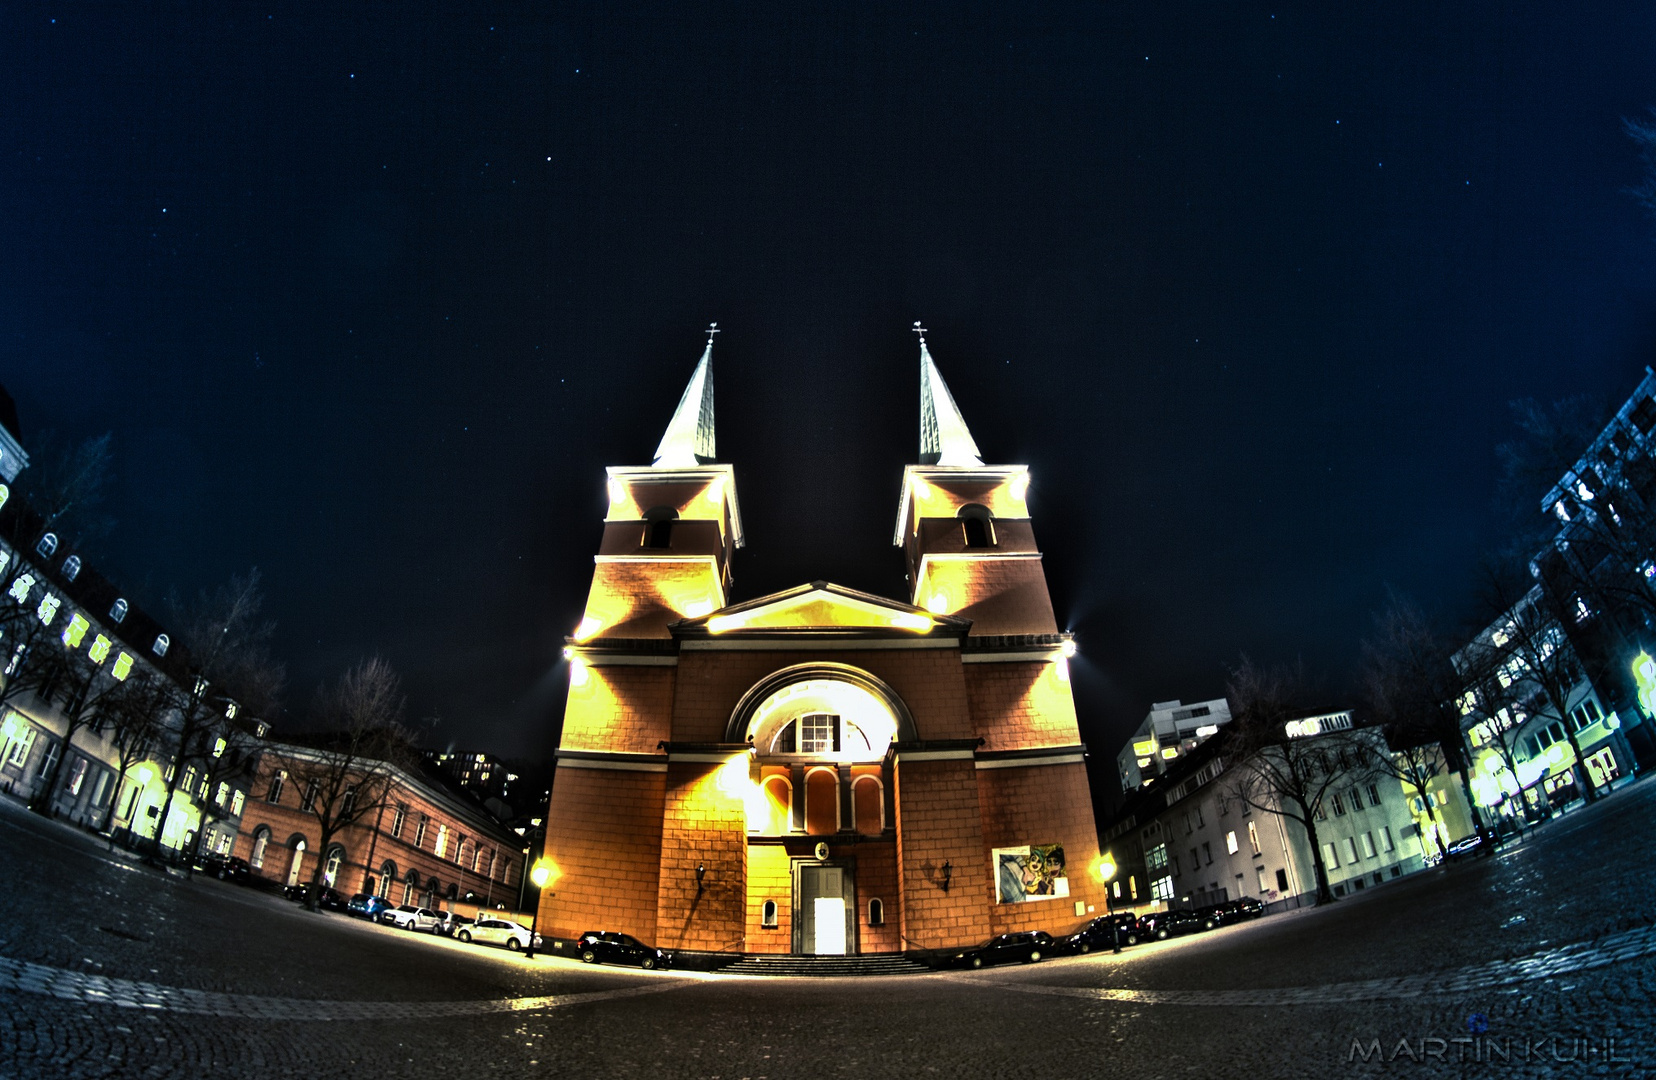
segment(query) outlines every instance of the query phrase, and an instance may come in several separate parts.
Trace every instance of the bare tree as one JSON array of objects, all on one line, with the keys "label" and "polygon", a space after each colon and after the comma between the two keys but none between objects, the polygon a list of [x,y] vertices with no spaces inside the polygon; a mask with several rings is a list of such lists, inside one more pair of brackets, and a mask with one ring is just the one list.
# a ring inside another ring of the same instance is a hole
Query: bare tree
[{"label": "bare tree", "polygon": [[285,682],[285,667],[271,656],[268,645],[275,625],[261,618],[263,600],[260,575],[255,568],[246,575],[233,576],[227,584],[210,593],[202,593],[191,606],[173,602],[180,641],[190,672],[185,685],[179,687],[169,715],[176,767],[170,773],[160,819],[163,830],[183,774],[210,760],[217,745],[233,729],[225,707],[230,700],[257,714],[272,715]]},{"label": "bare tree", "polygon": [[1474,676],[1476,700],[1465,703],[1502,722],[1490,726],[1510,729],[1510,739],[1503,734],[1501,751],[1512,756],[1509,766],[1516,770],[1517,730],[1529,718],[1558,723],[1575,756],[1575,773],[1586,801],[1593,802],[1599,796],[1588,770],[1568,708],[1571,697],[1586,675],[1562,627],[1542,599],[1542,591],[1514,571],[1489,570],[1486,574],[1482,604],[1487,615],[1493,615],[1487,629],[1458,654],[1464,670]]},{"label": "bare tree", "polygon": [[72,623],[59,636],[42,641],[37,647],[38,663],[48,670],[36,692],[46,702],[56,702],[63,725],[61,751],[56,757],[48,774],[29,802],[29,808],[36,813],[51,815],[64,768],[71,755],[74,736],[100,719],[106,698],[122,684],[103,666],[103,656],[93,660],[91,642],[82,650],[80,637],[86,633],[87,623],[82,619],[77,623]]},{"label": "bare tree", "polygon": [[359,821],[378,814],[392,796],[398,770],[413,767],[414,755],[411,735],[403,723],[404,702],[398,677],[387,661],[377,657],[359,663],[319,696],[315,718],[323,730],[304,741],[310,745],[274,750],[275,760],[290,776],[301,796],[301,807],[317,821],[319,857],[313,869],[305,904],[315,911],[332,841],[340,832]]},{"label": "bare tree", "polygon": [[[1472,791],[1458,703],[1463,693],[1463,682],[1453,666],[1451,648],[1433,629],[1421,611],[1402,596],[1391,593],[1387,609],[1377,617],[1377,636],[1363,643],[1361,667],[1364,707],[1371,722],[1380,725],[1392,752],[1377,759],[1377,769],[1415,791],[1434,823],[1441,827],[1440,814],[1426,786],[1443,771],[1456,772],[1475,827],[1482,833],[1484,825]],[[1441,834],[1434,836],[1441,850]]]},{"label": "bare tree", "polygon": [[[117,754],[117,777],[124,779],[131,767],[151,754],[163,739],[167,727],[166,715],[176,700],[175,688],[162,676],[146,669],[135,672],[103,701],[103,716],[112,726],[111,738]],[[111,829],[119,795],[118,786],[105,813],[102,829],[107,835]]]},{"label": "bare tree", "polygon": [[1642,166],[1640,182],[1626,190],[1646,212],[1656,218],[1656,109],[1651,109],[1649,117],[1635,119],[1623,118],[1624,131],[1637,147]]},{"label": "bare tree", "polygon": [[1374,775],[1374,733],[1311,726],[1305,704],[1310,695],[1308,679],[1301,664],[1263,668],[1244,656],[1232,672],[1227,689],[1234,720],[1222,730],[1227,766],[1223,783],[1226,795],[1260,811],[1298,823],[1305,830],[1312,853],[1317,905],[1334,902],[1316,825],[1326,799],[1335,785],[1361,782]]}]

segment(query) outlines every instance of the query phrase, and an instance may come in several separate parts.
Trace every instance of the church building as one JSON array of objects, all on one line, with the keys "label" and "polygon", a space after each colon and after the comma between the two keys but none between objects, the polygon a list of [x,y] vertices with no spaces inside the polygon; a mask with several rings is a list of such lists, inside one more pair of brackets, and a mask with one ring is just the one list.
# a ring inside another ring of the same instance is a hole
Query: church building
[{"label": "church building", "polygon": [[744,541],[733,466],[715,462],[711,337],[650,466],[608,468],[609,506],[584,617],[567,643],[569,689],[545,844],[554,874],[540,900],[540,929],[562,938],[591,930],[620,931],[668,949],[757,954],[923,953],[969,945],[1010,930],[1065,930],[1106,905],[1105,887],[1067,663],[1075,645],[1057,626],[1026,502],[1031,475],[1023,465],[986,465],[921,336],[919,461],[904,470],[893,539],[906,562],[911,592],[899,601],[816,580],[755,600],[730,599],[731,563]]}]

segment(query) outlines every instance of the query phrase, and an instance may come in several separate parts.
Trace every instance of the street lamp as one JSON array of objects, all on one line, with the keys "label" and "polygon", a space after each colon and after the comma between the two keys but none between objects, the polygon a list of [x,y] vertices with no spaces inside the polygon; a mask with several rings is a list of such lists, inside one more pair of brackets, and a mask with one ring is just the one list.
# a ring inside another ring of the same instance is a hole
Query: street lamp
[{"label": "street lamp", "polygon": [[535,863],[530,872],[530,877],[537,890],[536,905],[532,915],[531,934],[525,957],[532,959],[535,954],[535,945],[537,937],[538,915],[540,904],[540,892],[555,877],[555,868],[550,860],[543,858]]},{"label": "street lamp", "polygon": [[1106,854],[1101,856],[1096,865],[1096,871],[1106,887],[1105,895],[1107,912],[1111,911],[1113,906],[1109,886],[1117,871],[1117,867],[1110,855]]}]

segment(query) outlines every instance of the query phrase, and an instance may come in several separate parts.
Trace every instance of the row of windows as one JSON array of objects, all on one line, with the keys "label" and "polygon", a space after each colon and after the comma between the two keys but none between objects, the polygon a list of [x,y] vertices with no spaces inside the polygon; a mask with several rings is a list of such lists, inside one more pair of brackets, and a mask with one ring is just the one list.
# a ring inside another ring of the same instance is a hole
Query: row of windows
[{"label": "row of windows", "polygon": [[[803,829],[808,835],[827,835],[839,832],[847,826],[842,820],[839,774],[834,768],[818,767],[808,771],[805,778]],[[765,820],[749,823],[749,830],[768,835],[785,835],[793,831],[793,788],[788,776],[770,775],[761,784],[765,807]],[[861,775],[852,780],[852,828],[861,835],[879,835],[885,828],[883,786],[879,778],[871,775]]]},{"label": "row of windows", "polygon": [[[1364,802],[1362,789],[1354,787],[1343,795],[1338,792],[1332,793],[1327,805],[1331,806],[1335,816],[1345,816],[1348,812],[1348,806],[1351,811],[1363,810]],[[1381,805],[1381,798],[1377,784],[1371,783],[1366,786],[1369,807],[1377,807]],[[1327,810],[1320,805],[1316,816],[1318,820],[1327,820]]]},{"label": "row of windows", "polygon": [[[457,865],[466,866],[467,842],[471,841],[470,854],[470,869],[477,873],[483,853],[479,843],[463,834],[458,834],[453,847],[453,859]],[[280,804],[288,777],[286,770],[277,770],[272,777],[265,801],[271,804]],[[300,799],[299,810],[312,813],[321,790],[319,782],[311,779]],[[408,814],[408,806],[399,803],[394,810],[390,833],[393,838],[401,838]],[[446,858],[449,847],[448,825],[439,825],[433,850],[437,858]],[[431,817],[421,814],[411,845],[417,849],[423,847]],[[339,817],[348,817],[353,809],[356,796],[356,786],[349,786],[342,795]],[[493,855],[491,850],[488,857],[492,865]]]},{"label": "row of windows", "polygon": [[[1377,858],[1378,854],[1391,852],[1396,848],[1389,826],[1383,826],[1375,833],[1366,831],[1357,836],[1344,837],[1338,842],[1338,854],[1343,856],[1345,865],[1353,864],[1365,859]],[[1337,854],[1336,843],[1326,841],[1322,846],[1325,867],[1331,870],[1343,865]]]},{"label": "row of windows", "polygon": [[[779,926],[777,901],[765,900],[761,907],[761,928],[774,929]],[[867,906],[867,925],[874,927],[885,925],[883,900],[879,898],[871,898]]]}]

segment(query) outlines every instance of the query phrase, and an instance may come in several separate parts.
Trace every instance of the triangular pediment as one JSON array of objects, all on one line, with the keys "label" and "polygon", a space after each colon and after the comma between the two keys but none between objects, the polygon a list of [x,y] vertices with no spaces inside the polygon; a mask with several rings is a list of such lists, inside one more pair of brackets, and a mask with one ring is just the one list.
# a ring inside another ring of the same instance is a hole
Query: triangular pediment
[{"label": "triangular pediment", "polygon": [[704,617],[675,624],[679,632],[717,636],[746,633],[825,633],[839,635],[854,633],[922,635],[937,631],[960,632],[970,626],[969,620],[937,614],[904,603],[820,581],[721,609]]}]

